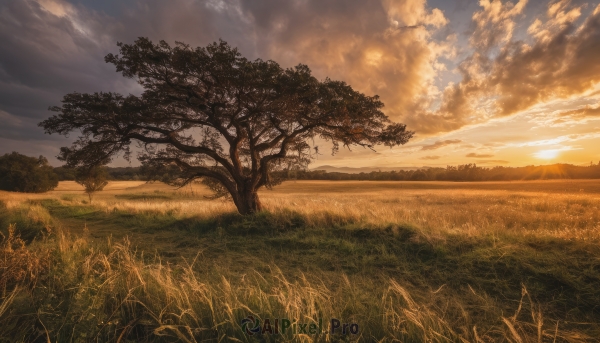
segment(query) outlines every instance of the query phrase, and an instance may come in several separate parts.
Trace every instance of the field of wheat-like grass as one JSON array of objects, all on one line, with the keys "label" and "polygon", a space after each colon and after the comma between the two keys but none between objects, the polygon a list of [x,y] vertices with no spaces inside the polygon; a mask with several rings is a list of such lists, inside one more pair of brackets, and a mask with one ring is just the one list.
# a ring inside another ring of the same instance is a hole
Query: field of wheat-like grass
[{"label": "field of wheat-like grass", "polygon": [[[207,200],[208,191],[199,184],[176,189],[160,183],[112,182],[90,202],[77,184],[63,181],[52,193],[32,194],[0,192],[0,231],[3,236],[0,257],[0,342],[97,342],[210,342],[244,341],[336,342],[341,341],[388,342],[599,342],[600,322],[600,181],[550,181],[463,183],[439,182],[350,182],[290,181],[260,195],[266,211],[249,217],[238,216],[229,200]],[[242,321],[249,316],[260,321],[262,330],[266,319],[286,319],[307,325],[325,323],[321,333],[299,331],[280,334],[249,335],[242,328]],[[358,325],[359,333],[329,333],[331,318]]]}]

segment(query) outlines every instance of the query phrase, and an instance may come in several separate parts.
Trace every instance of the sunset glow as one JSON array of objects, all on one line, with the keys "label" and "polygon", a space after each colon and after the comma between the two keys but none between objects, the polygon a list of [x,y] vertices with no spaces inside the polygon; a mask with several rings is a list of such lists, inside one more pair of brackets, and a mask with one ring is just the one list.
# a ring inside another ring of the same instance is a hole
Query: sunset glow
[{"label": "sunset glow", "polygon": [[600,68],[600,0],[0,0],[0,290],[0,342],[284,342],[476,342],[600,342]]},{"label": "sunset glow", "polygon": [[535,154],[535,158],[536,157],[540,159],[545,159],[549,160],[554,159],[559,155],[559,151],[557,150],[541,150]]},{"label": "sunset glow", "polygon": [[[385,106],[381,109],[392,121],[405,124],[416,135],[406,145],[389,149],[381,145],[370,149],[341,149],[336,155],[331,155],[331,145],[318,139],[311,143],[322,152],[309,168],[327,165],[341,167],[439,167],[473,163],[483,166],[524,166],[534,163],[565,163],[581,165],[600,159],[600,65],[597,58],[600,45],[600,6],[597,1],[575,0],[493,0],[471,1],[414,0],[334,1],[200,1],[174,0],[167,3],[147,0],[141,13],[137,1],[101,2],[85,0],[23,0],[3,2],[0,10],[8,20],[0,20],[0,94],[0,154],[16,150],[31,156],[45,155],[54,166],[62,164],[54,156],[71,140],[45,134],[36,124],[49,116],[48,106],[59,105],[63,95],[71,91],[90,92],[111,90],[123,94],[139,94],[141,90],[134,80],[124,80],[111,66],[104,63],[104,55],[118,52],[117,42],[132,43],[138,36],[174,44],[177,40],[197,48],[222,39],[238,49],[248,59],[273,60],[285,68],[306,64],[317,79],[343,80],[356,90],[368,95],[378,95]],[[117,158],[112,166],[128,166],[129,162]]]}]

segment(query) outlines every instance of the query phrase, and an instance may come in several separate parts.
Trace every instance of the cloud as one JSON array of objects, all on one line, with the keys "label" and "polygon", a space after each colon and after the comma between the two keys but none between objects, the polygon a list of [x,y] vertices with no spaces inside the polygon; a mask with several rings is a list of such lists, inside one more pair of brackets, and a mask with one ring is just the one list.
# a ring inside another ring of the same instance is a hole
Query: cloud
[{"label": "cloud", "polygon": [[480,0],[481,9],[473,14],[473,32],[470,37],[470,43],[480,52],[488,52],[493,48],[503,43],[507,43],[511,40],[515,26],[514,18],[522,14],[528,0],[520,0],[515,4],[509,1],[504,3],[500,0]]},{"label": "cloud", "polygon": [[23,120],[22,120],[18,117],[10,114],[10,113],[0,110],[0,122],[7,126],[16,127],[22,126]]},{"label": "cloud", "polygon": [[348,82],[353,88],[370,95],[379,94],[385,104],[384,112],[396,120],[411,111],[438,91],[434,84],[439,71],[445,67],[437,61],[440,56],[451,57],[452,53],[452,40],[435,41],[433,37],[448,21],[440,10],[428,6],[426,0],[393,1],[389,0],[280,1],[276,0],[226,0],[216,1],[174,0],[167,2],[152,0],[141,2],[130,0],[109,4],[60,0],[23,0],[3,2],[0,6],[0,43],[3,47],[0,53],[0,109],[11,116],[32,118],[18,128],[14,125],[13,139],[47,139],[35,124],[48,116],[47,106],[57,105],[64,94],[72,92],[115,91],[123,93],[135,93],[141,91],[134,82],[124,79],[102,60],[105,54],[116,51],[116,41],[131,42],[142,35],[156,41],[163,39],[170,43],[182,41],[194,46],[203,46],[220,38],[239,48],[243,55],[249,58],[273,59],[285,67],[307,64],[318,78],[330,77]]},{"label": "cloud", "polygon": [[[549,28],[542,34],[538,33],[536,43],[530,46],[524,42],[515,42],[504,47],[495,61],[490,77],[484,86],[486,90],[497,91],[500,97],[493,102],[497,105],[496,115],[501,116],[510,115],[526,109],[538,103],[557,98],[565,98],[588,91],[600,81],[600,65],[597,60],[600,42],[600,5],[579,27],[575,27],[575,21],[579,16],[580,8],[569,9],[568,1],[561,1],[550,6],[548,13],[549,19],[542,25]],[[564,5],[556,9],[552,7],[557,5]]]},{"label": "cloud", "polygon": [[437,156],[436,155],[432,156],[426,156],[419,158],[422,160],[437,160],[441,158],[441,156]]},{"label": "cloud", "polygon": [[464,141],[457,139],[453,139],[455,140],[451,140],[437,141],[431,145],[427,145],[423,146],[421,150],[434,150],[450,145],[462,143]]},{"label": "cloud", "polygon": [[[193,42],[202,46],[220,37],[215,30],[209,28],[218,14],[214,14],[202,3],[184,0],[174,0],[167,5],[159,1],[148,1],[140,8],[135,8],[138,4],[132,1],[122,2],[124,10],[117,18],[81,5],[61,0],[22,0],[2,2],[0,6],[0,116],[3,124],[0,128],[0,137],[16,142],[22,141],[22,150],[29,151],[40,146],[36,141],[49,145],[54,152],[49,157],[52,162],[57,163],[52,157],[61,145],[68,145],[63,137],[46,135],[36,124],[52,114],[47,110],[50,105],[59,105],[63,95],[75,91],[81,92],[114,91],[126,94],[140,92],[139,86],[132,80],[125,79],[114,70],[114,66],[105,64],[103,59],[106,54],[117,50],[116,43],[120,41],[131,42],[139,36],[149,36],[156,40],[163,38],[171,41],[195,38]],[[8,145],[0,145],[0,153],[8,152]]]},{"label": "cloud", "polygon": [[293,66],[300,63],[308,65],[319,79],[327,77],[345,81],[358,90],[370,95],[378,94],[385,105],[384,112],[397,121],[420,106],[425,106],[433,93],[439,92],[434,84],[439,71],[443,66],[437,60],[442,55],[448,58],[452,56],[452,40],[436,41],[431,37],[448,22],[440,10],[429,8],[425,0],[392,1],[388,0],[354,0],[322,1],[318,0],[296,1],[264,0],[260,1],[244,1],[240,3],[243,15],[250,23],[257,41],[257,50],[262,56],[270,58],[285,66]]},{"label": "cloud", "polygon": [[586,132],[588,133],[569,134],[556,137],[556,138],[540,140],[525,142],[513,143],[509,143],[505,144],[505,147],[550,147],[553,149],[559,149],[560,151],[567,150],[573,150],[574,148],[570,146],[564,145],[566,144],[583,140],[600,139],[600,132]]},{"label": "cloud", "polygon": [[462,76],[462,80],[458,83],[449,83],[441,94],[441,104],[438,110],[432,111],[424,107],[419,108],[405,119],[420,134],[434,134],[456,130],[470,124],[474,124],[484,122],[490,117],[489,112],[494,111],[494,104],[481,98],[482,88],[493,66],[493,62],[488,55],[501,44],[508,44],[511,40],[515,25],[514,18],[522,14],[528,0],[521,0],[516,4],[509,2],[482,0],[480,4],[480,10],[475,12],[472,17],[471,33],[469,42],[474,52],[459,64],[457,70]]},{"label": "cloud", "polygon": [[510,162],[511,161],[503,160],[479,160],[475,162],[479,164],[509,164]]},{"label": "cloud", "polygon": [[119,26],[115,20],[101,13],[92,12],[83,7],[77,7],[66,2],[57,0],[31,1],[5,1],[0,9],[0,43],[3,47],[0,53],[0,110],[20,119],[20,126],[10,122],[1,129],[12,131],[12,139],[34,139],[45,140],[49,139],[36,124],[50,115],[48,107],[52,105],[58,105],[63,95],[72,92],[115,91],[125,93],[135,91],[134,81],[124,79],[114,72],[114,67],[104,63],[103,58],[106,53],[115,49],[116,38],[112,37],[111,30]]},{"label": "cloud", "polygon": [[597,60],[600,49],[600,5],[596,6],[581,23],[577,24],[585,5],[576,6],[567,0],[549,3],[545,15],[536,19],[528,30],[530,37],[526,40],[512,40],[516,20],[523,11],[526,1],[519,1],[518,3],[481,0],[482,9],[473,15],[473,32],[469,40],[473,51],[457,68],[463,78],[460,82],[449,84],[443,91],[440,108],[436,111],[421,111],[407,117],[407,121],[420,134],[432,134],[456,130],[470,124],[482,123],[494,118],[513,115],[547,101],[567,98],[585,93],[600,83],[600,64]]},{"label": "cloud", "polygon": [[587,118],[591,118],[600,117],[600,104],[596,106],[590,106],[590,105],[580,108],[573,110],[561,112],[557,116],[564,117]]},{"label": "cloud", "polygon": [[473,158],[490,158],[494,156],[493,154],[484,154],[470,153],[466,155],[466,157]]},{"label": "cloud", "polygon": [[[0,137],[32,146],[33,142],[43,142],[56,152],[64,142],[62,137],[44,135],[36,124],[50,115],[47,106],[59,104],[63,95],[72,92],[114,91],[127,94],[141,92],[135,81],[123,79],[103,58],[109,52],[116,53],[116,41],[129,43],[142,35],[153,40],[182,41],[194,46],[202,46],[222,38],[238,48],[248,58],[273,59],[285,67],[306,63],[320,80],[327,77],[348,82],[353,88],[370,95],[378,94],[385,104],[384,112],[394,120],[406,123],[422,137],[455,130],[519,112],[550,100],[571,98],[589,91],[600,83],[600,64],[596,62],[600,44],[600,5],[584,7],[576,1],[549,1],[540,16],[529,19],[525,15],[527,0],[481,0],[476,11],[470,16],[472,23],[466,40],[451,31],[452,25],[444,13],[425,0],[313,0],[291,1],[267,0],[172,0],[168,2],[153,0],[92,1],[56,0],[8,0],[0,5],[0,117],[3,122]],[[590,105],[578,109],[547,114],[569,122],[599,117],[599,107]],[[415,149],[433,150],[461,142],[457,140],[443,140]],[[353,159],[358,156],[355,152],[339,158]]]}]

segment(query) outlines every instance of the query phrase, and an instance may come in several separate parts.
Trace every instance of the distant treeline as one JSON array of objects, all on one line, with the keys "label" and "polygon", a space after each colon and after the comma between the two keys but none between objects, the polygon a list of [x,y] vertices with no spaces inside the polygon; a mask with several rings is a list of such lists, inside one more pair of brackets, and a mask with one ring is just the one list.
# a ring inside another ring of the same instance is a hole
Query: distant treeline
[{"label": "distant treeline", "polygon": [[[141,173],[141,168],[137,167],[107,167],[108,179],[114,181],[131,181],[146,180],[145,176]],[[75,180],[75,170],[72,168],[61,167],[57,167],[53,170],[58,176],[60,181],[71,181]]]},{"label": "distant treeline", "polygon": [[304,171],[293,171],[280,173],[282,178],[286,179],[309,180],[349,180],[390,181],[500,181],[523,180],[558,179],[595,179],[600,178],[600,163],[596,165],[584,166],[578,166],[567,164],[560,164],[540,166],[512,167],[504,167],[500,166],[491,168],[480,167],[474,164],[470,164],[455,166],[449,166],[445,168],[426,168],[415,170],[383,171],[375,171],[367,173],[359,173],[355,174],[336,172],[327,172],[322,170]]},{"label": "distant treeline", "polygon": [[[480,167],[474,164],[470,164],[455,166],[449,166],[445,168],[424,168],[416,170],[382,171],[375,171],[367,173],[355,173],[327,172],[323,170],[294,170],[272,173],[275,178],[286,180],[357,180],[380,181],[501,181],[524,180],[559,179],[600,179],[600,163],[587,166],[578,166],[567,164],[559,164],[540,166],[512,167],[503,167],[499,166],[491,168]],[[147,180],[139,167],[108,167],[109,180]],[[68,180],[74,180],[74,170],[67,168],[59,167],[54,169],[61,181]]]}]

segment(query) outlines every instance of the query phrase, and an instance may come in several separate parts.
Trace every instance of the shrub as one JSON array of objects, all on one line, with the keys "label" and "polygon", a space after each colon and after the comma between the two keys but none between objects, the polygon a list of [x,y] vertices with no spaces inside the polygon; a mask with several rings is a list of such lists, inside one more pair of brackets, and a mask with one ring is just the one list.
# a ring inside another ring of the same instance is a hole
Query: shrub
[{"label": "shrub", "polygon": [[34,193],[40,193],[52,190],[58,185],[58,177],[54,172],[52,167],[48,164],[48,160],[42,156],[38,158],[25,156],[16,152],[0,156],[0,190]]},{"label": "shrub", "polygon": [[81,168],[77,169],[75,177],[76,182],[84,187],[84,192],[88,194],[90,205],[92,201],[92,197],[93,193],[103,190],[108,183],[107,178],[108,178],[108,174],[105,167],[96,166],[90,169],[86,168]]}]

